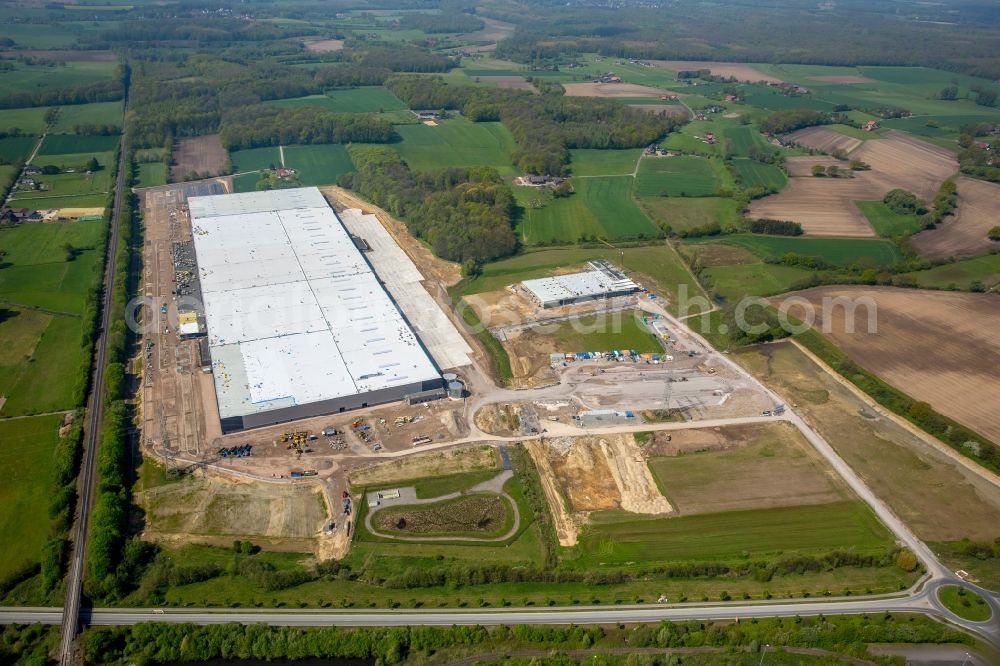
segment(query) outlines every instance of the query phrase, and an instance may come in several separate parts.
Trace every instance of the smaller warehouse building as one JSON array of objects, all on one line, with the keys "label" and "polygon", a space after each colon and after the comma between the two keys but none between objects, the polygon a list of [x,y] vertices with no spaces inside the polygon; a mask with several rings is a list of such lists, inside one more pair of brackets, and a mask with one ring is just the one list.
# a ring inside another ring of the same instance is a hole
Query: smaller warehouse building
[{"label": "smaller warehouse building", "polygon": [[642,291],[642,287],[631,280],[619,269],[605,260],[595,260],[588,263],[590,270],[566,275],[528,280],[520,283],[529,296],[543,308],[556,307],[571,304],[623,296]]}]

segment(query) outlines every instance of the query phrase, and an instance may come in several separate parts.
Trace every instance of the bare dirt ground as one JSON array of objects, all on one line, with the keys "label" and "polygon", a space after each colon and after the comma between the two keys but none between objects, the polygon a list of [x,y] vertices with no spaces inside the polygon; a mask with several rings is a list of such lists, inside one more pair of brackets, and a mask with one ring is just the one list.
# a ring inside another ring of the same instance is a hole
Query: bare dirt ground
[{"label": "bare dirt ground", "polygon": [[911,245],[922,255],[930,257],[969,256],[987,252],[994,248],[1000,247],[1000,243],[990,240],[987,235],[989,231],[1000,220],[1000,185],[963,177],[956,179],[958,195],[958,203],[955,215],[948,218],[935,229],[923,231],[910,238]]},{"label": "bare dirt ground", "polygon": [[498,456],[496,450],[491,446],[479,444],[472,446],[399,458],[357,469],[349,475],[350,484],[354,487],[377,485],[418,478],[492,469],[498,468]]},{"label": "bare dirt ground", "polygon": [[703,69],[709,69],[712,75],[735,78],[742,81],[756,82],[763,81],[778,84],[783,82],[782,80],[765,74],[749,65],[736,63],[708,61],[651,60],[652,64],[674,71],[691,71]]},{"label": "bare dirt ground", "polygon": [[604,97],[609,98],[632,97],[658,97],[669,92],[662,89],[637,84],[621,83],[589,83],[563,83],[567,97]]},{"label": "bare dirt ground", "polygon": [[59,208],[57,214],[59,218],[76,218],[87,215],[93,215],[102,214],[104,210],[103,208],[79,208],[75,207],[73,208]]},{"label": "bare dirt ground", "polygon": [[[832,330],[827,335],[856,362],[916,399],[928,402],[937,410],[995,441],[1000,441],[1000,377],[996,370],[1000,365],[1000,347],[995,334],[1000,326],[1000,298],[986,294],[928,292],[887,288],[831,288],[800,291],[796,296],[810,300],[817,314],[817,327],[828,321]],[[866,307],[856,312],[855,333],[847,333],[845,308],[837,307],[825,315],[820,304],[825,297],[866,298],[877,304],[877,332],[869,333]],[[795,307],[789,312],[793,315],[802,311]]]},{"label": "bare dirt ground", "polygon": [[824,163],[815,157],[790,158],[792,178],[782,192],[751,202],[749,216],[797,221],[809,235],[872,237],[875,232],[854,202],[864,200],[880,200],[887,191],[897,188],[907,189],[925,200],[933,199],[941,183],[957,171],[958,165],[954,155],[941,148],[898,132],[889,132],[881,138],[866,141],[850,155],[871,165],[871,171],[854,172],[854,178],[818,178],[796,175],[803,172],[798,164]]},{"label": "bare dirt ground", "polygon": [[822,435],[880,498],[925,541],[939,541],[965,538],[993,541],[1000,519],[1000,487],[949,458],[892,420],[879,415],[868,400],[861,399],[824,371],[790,343],[776,343],[737,352],[733,357],[789,400],[806,421]]},{"label": "bare dirt ground", "polygon": [[192,171],[201,174],[217,175],[222,171],[228,160],[228,154],[222,145],[218,134],[181,139],[177,143],[173,152],[173,159],[174,163],[171,167],[171,178],[175,181],[183,180],[185,175]]},{"label": "bare dirt ground", "polygon": [[812,80],[838,84],[851,84],[872,83],[876,83],[877,81],[861,75],[845,75],[841,76],[816,76],[808,77]]},{"label": "bare dirt ground", "polygon": [[342,50],[344,46],[344,40],[336,39],[329,39],[318,37],[306,37],[302,39],[304,47],[309,51],[314,52],[330,52]]},{"label": "bare dirt ground", "polygon": [[517,405],[497,403],[492,403],[484,406],[477,411],[474,417],[474,423],[482,432],[503,437],[513,436],[520,431],[520,425]]},{"label": "bare dirt ground", "polygon": [[480,82],[493,84],[499,87],[520,90],[525,90],[537,93],[539,91],[522,76],[483,76],[481,75],[476,77]]},{"label": "bare dirt ground", "polygon": [[769,424],[659,432],[643,447],[657,476],[681,515],[771,507],[841,502],[847,495],[836,475],[790,423],[776,422]]},{"label": "bare dirt ground", "polygon": [[834,165],[840,168],[846,168],[848,164],[843,161],[830,156],[816,155],[809,155],[807,156],[791,156],[786,158],[785,165],[786,170],[789,176],[796,177],[813,177],[811,171],[812,166],[818,164],[826,167]]},{"label": "bare dirt ground", "polygon": [[546,451],[546,445],[536,440],[529,440],[524,443],[538,470],[540,479],[553,519],[553,527],[560,545],[566,547],[572,547],[578,543],[579,527],[567,508],[561,489],[557,484],[555,474]]},{"label": "bare dirt ground", "polygon": [[860,146],[863,142],[859,139],[845,135],[823,127],[809,127],[790,134],[788,138],[800,145],[829,153],[836,149],[841,149],[848,153]]},{"label": "bare dirt ground", "polygon": [[311,540],[320,533],[328,517],[327,508],[318,485],[299,483],[271,483],[255,481],[202,471],[198,471],[177,481],[138,492],[137,500],[147,516],[144,537],[152,539],[198,537],[224,537],[227,544],[234,538],[265,538],[274,543],[290,539],[290,544],[301,546],[304,540]]},{"label": "bare dirt ground", "polygon": [[664,115],[685,118],[690,115],[686,107],[679,105],[640,104],[629,104],[628,107],[654,115]]}]

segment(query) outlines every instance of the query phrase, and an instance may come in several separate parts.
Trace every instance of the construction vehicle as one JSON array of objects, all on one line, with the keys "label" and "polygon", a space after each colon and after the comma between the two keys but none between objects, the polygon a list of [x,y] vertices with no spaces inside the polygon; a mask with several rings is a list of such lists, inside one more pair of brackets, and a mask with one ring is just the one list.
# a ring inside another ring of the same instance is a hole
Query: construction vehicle
[{"label": "construction vehicle", "polygon": [[429,437],[425,436],[420,436],[418,437],[414,437],[411,441],[412,445],[416,446],[429,443],[433,440]]}]

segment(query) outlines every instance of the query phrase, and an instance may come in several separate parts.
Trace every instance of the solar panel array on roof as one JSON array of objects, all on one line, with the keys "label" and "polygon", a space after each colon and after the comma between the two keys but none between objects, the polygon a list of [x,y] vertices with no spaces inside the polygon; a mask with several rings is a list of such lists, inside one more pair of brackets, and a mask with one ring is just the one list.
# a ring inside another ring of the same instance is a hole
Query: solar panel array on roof
[{"label": "solar panel array on roof", "polygon": [[327,408],[367,404],[336,399],[378,393],[378,402],[402,398],[406,392],[441,385],[439,371],[318,189],[298,189],[191,198],[189,202],[220,413],[223,420],[320,402]]}]

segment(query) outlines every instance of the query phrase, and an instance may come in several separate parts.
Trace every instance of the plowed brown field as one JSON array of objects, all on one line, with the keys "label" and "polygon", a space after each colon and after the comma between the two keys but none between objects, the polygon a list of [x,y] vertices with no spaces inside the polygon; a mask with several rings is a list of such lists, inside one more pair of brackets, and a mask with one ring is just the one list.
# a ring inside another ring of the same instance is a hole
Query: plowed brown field
[{"label": "plowed brown field", "polygon": [[[940,412],[995,441],[1000,441],[1000,373],[1000,343],[995,335],[1000,326],[1000,298],[989,294],[951,293],[868,287],[827,287],[799,292],[794,296],[809,299],[817,316],[815,325],[821,329],[828,320],[829,332],[823,332],[856,362],[915,399],[927,402]],[[865,307],[857,308],[854,334],[845,330],[845,307],[828,308],[827,314],[822,312],[822,299],[837,296],[851,299],[868,298],[877,306],[877,331],[869,334]],[[794,316],[802,311],[796,306],[789,311]]]},{"label": "plowed brown field", "polygon": [[801,145],[825,152],[831,152],[836,149],[841,149],[846,152],[850,152],[860,146],[863,142],[859,139],[842,134],[824,127],[811,127],[800,130],[789,135],[790,139]]},{"label": "plowed brown field", "polygon": [[228,154],[222,145],[219,134],[180,139],[174,148],[173,157],[174,164],[171,168],[171,179],[176,182],[184,180],[185,175],[193,171],[201,175],[206,173],[211,176],[218,175],[224,168],[228,160]]},{"label": "plowed brown field", "polygon": [[958,188],[958,204],[955,216],[948,218],[935,229],[922,232],[911,238],[911,245],[922,255],[932,257],[969,256],[987,252],[1000,244],[987,238],[988,231],[1000,220],[1000,185],[968,178],[960,178],[956,180]]}]

